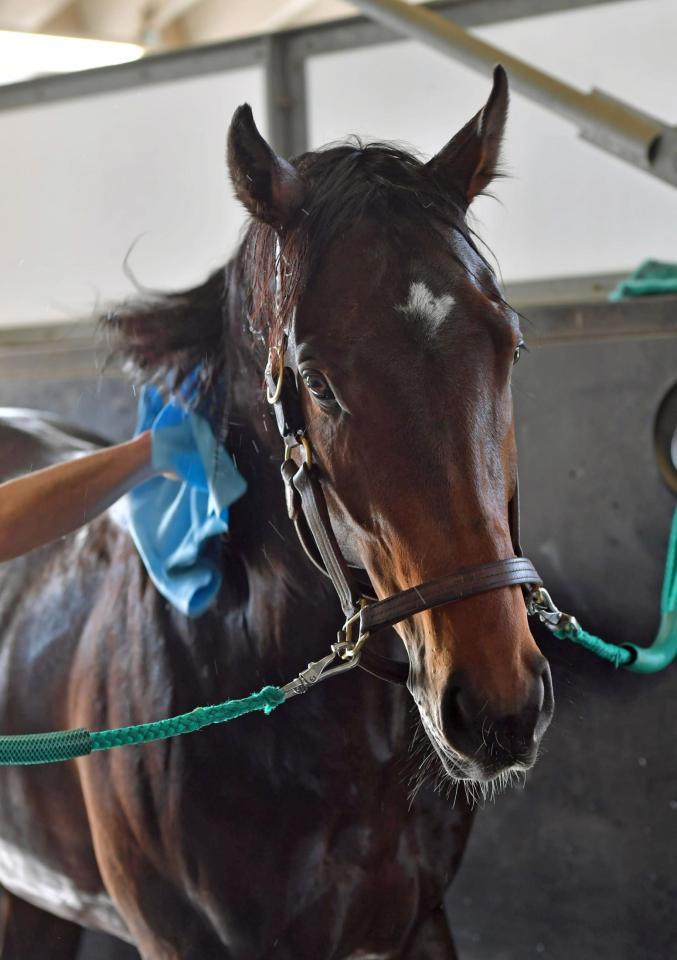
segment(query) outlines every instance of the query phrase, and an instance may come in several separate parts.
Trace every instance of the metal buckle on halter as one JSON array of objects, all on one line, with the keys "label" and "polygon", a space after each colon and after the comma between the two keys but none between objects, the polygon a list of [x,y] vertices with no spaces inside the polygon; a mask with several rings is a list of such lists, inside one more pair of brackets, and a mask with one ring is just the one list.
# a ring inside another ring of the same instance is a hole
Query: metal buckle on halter
[{"label": "metal buckle on halter", "polygon": [[308,664],[307,668],[300,673],[297,677],[281,688],[286,700],[306,692],[318,683],[324,680],[353,669],[359,662],[359,653],[354,653],[348,660],[344,655],[344,642],[338,642],[331,647],[331,652],[319,660]]},{"label": "metal buckle on halter", "polygon": [[305,462],[310,467],[312,463],[312,449],[308,440],[304,434],[299,433],[295,438],[295,442],[286,442],[285,448],[284,459],[285,462],[291,459],[291,450],[299,447],[303,447]]},{"label": "metal buckle on halter", "polygon": [[556,606],[547,590],[541,586],[530,592],[526,599],[527,611],[529,615],[536,616],[552,632],[556,631],[575,634],[581,629],[576,618],[559,610]]},{"label": "metal buckle on halter", "polygon": [[348,618],[338,632],[338,643],[333,646],[342,648],[338,654],[342,660],[348,661],[358,657],[363,646],[369,637],[369,632],[359,632],[357,638],[353,639],[356,627],[359,622],[363,608],[370,602],[366,598],[362,597],[358,601],[357,608],[354,614]]},{"label": "metal buckle on halter", "polygon": [[294,447],[301,442],[300,438],[305,434],[305,422],[295,374],[290,365],[286,363],[287,351],[287,340],[286,335],[280,348],[270,348],[265,373],[266,394],[267,400],[273,410],[277,428],[287,448]]},{"label": "metal buckle on halter", "polygon": [[278,378],[276,383],[274,378],[273,365],[273,353],[272,348],[269,353],[265,373],[265,377],[267,385],[267,400],[270,405],[275,405],[281,398],[284,381],[285,357],[286,348],[284,344],[277,350],[278,368]]},{"label": "metal buckle on halter", "polygon": [[330,653],[319,660],[309,663],[306,669],[282,688],[286,699],[305,693],[319,682],[350,670],[359,664],[361,648],[369,637],[369,633],[358,632],[358,637],[353,637],[363,608],[369,601],[363,597],[358,602],[356,612],[349,617],[339,631],[336,643],[332,644]]}]

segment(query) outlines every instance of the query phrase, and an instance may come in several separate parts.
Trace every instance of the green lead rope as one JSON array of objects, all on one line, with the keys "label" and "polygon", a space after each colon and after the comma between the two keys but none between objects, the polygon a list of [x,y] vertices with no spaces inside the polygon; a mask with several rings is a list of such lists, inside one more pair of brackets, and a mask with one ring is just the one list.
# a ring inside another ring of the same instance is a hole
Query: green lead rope
[{"label": "green lead rope", "polygon": [[229,700],[216,705],[199,707],[188,713],[154,722],[94,732],[81,729],[35,734],[8,736],[0,736],[0,765],[24,765],[50,763],[67,760],[116,747],[164,739],[194,732],[213,724],[225,722],[255,711],[262,711],[268,715],[285,700],[285,693],[278,686],[266,686],[260,691],[240,700]]},{"label": "green lead rope", "polygon": [[658,632],[652,644],[645,648],[633,644],[617,645],[611,644],[585,631],[577,624],[562,630],[553,630],[554,635],[561,639],[566,639],[581,645],[598,656],[611,662],[616,667],[623,666],[633,672],[644,674],[658,672],[671,664],[677,655],[677,509],[673,517],[668,545],[664,578],[661,596],[661,620]]},{"label": "green lead rope", "polygon": [[666,566],[661,598],[661,612],[663,615],[677,612],[677,508],[673,518],[666,560]]},{"label": "green lead rope", "polygon": [[585,631],[580,625],[576,624],[575,626],[569,625],[563,630],[557,629],[552,631],[554,636],[560,639],[565,639],[580,645],[595,655],[612,663],[614,667],[629,666],[634,659],[634,654],[630,649],[607,642],[596,636]]},{"label": "green lead rope", "polygon": [[[278,686],[266,686],[260,691],[240,700],[229,700],[215,705],[196,708],[191,712],[154,722],[94,732],[82,729],[23,735],[0,736],[0,765],[29,765],[63,761],[116,747],[159,740],[194,732],[212,724],[223,723],[254,711],[262,711],[267,715],[287,699],[284,691]],[[580,644],[599,657],[638,673],[653,673],[666,667],[677,657],[677,510],[672,521],[661,600],[661,625],[654,641],[648,648],[628,644],[621,646],[608,643],[584,630],[577,624],[569,624],[567,630],[552,629],[555,636]]]}]

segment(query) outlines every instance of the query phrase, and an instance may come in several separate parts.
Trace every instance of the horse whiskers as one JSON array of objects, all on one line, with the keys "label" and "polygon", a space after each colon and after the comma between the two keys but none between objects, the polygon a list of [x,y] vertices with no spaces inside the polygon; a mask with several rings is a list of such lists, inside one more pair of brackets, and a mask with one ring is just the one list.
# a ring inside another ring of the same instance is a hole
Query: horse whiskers
[{"label": "horse whiskers", "polygon": [[[442,745],[432,731],[428,735],[422,722],[415,727],[409,751],[410,758],[414,761],[420,757],[418,768],[410,775],[409,810],[423,785],[430,782],[433,790],[455,804],[458,796],[459,787],[462,785],[469,806],[480,806],[488,801],[493,802],[502,793],[512,786],[524,787],[526,780],[526,771],[518,768],[511,768],[504,770],[487,780],[479,780],[468,776],[463,764],[463,758],[455,755],[446,745]],[[483,735],[486,740],[491,734],[492,723],[488,722],[485,733],[483,724]],[[493,752],[488,744],[489,753]]]},{"label": "horse whiskers", "polygon": [[420,721],[415,724],[408,752],[410,763],[418,761],[418,765],[408,776],[409,791],[408,796],[408,807],[410,811],[415,799],[421,788],[430,778],[436,766],[437,757],[434,749]]},{"label": "horse whiskers", "polygon": [[434,753],[431,748],[430,753],[424,757],[416,774],[411,777],[409,782],[410,786],[408,796],[408,808],[410,811],[421,788],[430,778],[434,765],[435,758]]},{"label": "horse whiskers", "polygon": [[[526,779],[526,771],[511,768],[501,772],[490,780],[486,781],[473,780],[465,778],[458,781],[463,784],[467,800],[471,806],[482,805],[488,801],[493,803],[499,795],[512,787],[524,787]],[[458,782],[455,788],[458,789]]]}]

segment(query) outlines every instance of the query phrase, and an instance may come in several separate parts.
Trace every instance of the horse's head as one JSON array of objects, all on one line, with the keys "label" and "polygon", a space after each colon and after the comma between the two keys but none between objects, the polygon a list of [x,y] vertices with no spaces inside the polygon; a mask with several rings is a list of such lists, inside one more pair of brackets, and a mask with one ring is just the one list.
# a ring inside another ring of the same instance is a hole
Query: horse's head
[{"label": "horse's head", "polygon": [[[261,137],[246,106],[236,113],[229,136],[229,165],[237,193],[257,222],[249,235],[259,273],[253,322],[262,324],[274,350],[289,326],[309,437],[337,538],[348,561],[365,568],[380,598],[458,569],[514,555],[507,511],[516,486],[516,457],[510,382],[522,341],[517,317],[503,299],[488,265],[477,249],[464,219],[469,202],[494,178],[507,109],[507,79],[498,67],[488,104],[427,164],[387,145],[346,145],[304,155],[291,164],[277,157]],[[458,778],[487,781],[508,771],[531,767],[554,708],[549,670],[531,635],[521,588],[507,587],[417,614],[397,625],[411,663],[409,684],[427,732],[448,773]],[[271,280],[279,250],[279,280],[276,298]]]}]

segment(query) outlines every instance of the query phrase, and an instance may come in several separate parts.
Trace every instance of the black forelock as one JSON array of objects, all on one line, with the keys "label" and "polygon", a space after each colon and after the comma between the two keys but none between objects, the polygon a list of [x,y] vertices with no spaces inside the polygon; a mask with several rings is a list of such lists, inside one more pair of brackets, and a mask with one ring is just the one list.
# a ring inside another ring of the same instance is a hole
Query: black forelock
[{"label": "black forelock", "polygon": [[[223,270],[216,271],[203,285],[179,294],[146,296],[117,306],[104,320],[105,328],[114,335],[116,352],[134,362],[144,380],[159,376],[163,382],[168,372],[176,383],[197,364],[201,364],[204,393],[209,393],[213,383],[224,375],[229,337],[236,335],[244,323],[262,346],[264,340],[276,345],[320,262],[335,239],[363,218],[380,219],[388,225],[390,236],[416,229],[430,230],[446,243],[450,230],[460,233],[492,273],[491,268],[475,244],[473,231],[466,225],[464,200],[429,175],[421,158],[393,144],[375,142],[365,143],[354,137],[350,141],[298,156],[293,162],[305,182],[305,199],[295,218],[279,237],[273,226],[252,220],[236,258]],[[229,296],[245,316],[229,317],[224,301]],[[277,304],[274,291],[277,259],[282,286]],[[468,267],[447,243],[447,249],[465,271]]]},{"label": "black forelock", "polygon": [[[460,192],[455,193],[435,179],[418,156],[393,144],[378,142],[363,143],[356,137],[345,143],[336,144],[295,157],[293,162],[304,182],[305,200],[278,241],[273,227],[253,222],[244,245],[245,272],[250,278],[250,327],[260,336],[277,345],[299,300],[333,241],[362,219],[369,218],[387,223],[393,237],[401,230],[422,229],[443,236],[453,230],[461,234],[492,273],[491,267],[477,247],[473,231],[468,227],[465,217],[466,204]],[[280,256],[281,295],[275,310],[272,295],[277,255]],[[463,269],[468,267],[450,250]]]}]

